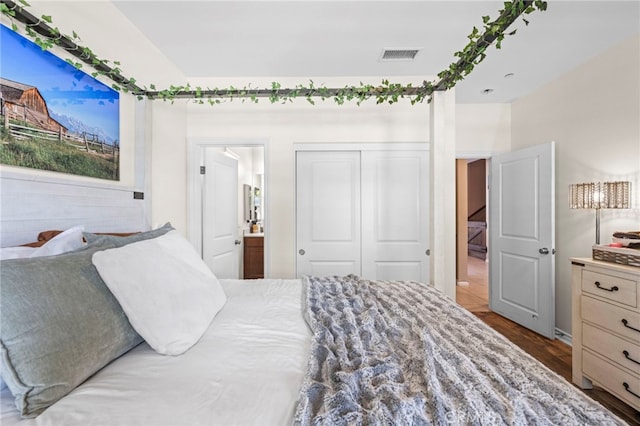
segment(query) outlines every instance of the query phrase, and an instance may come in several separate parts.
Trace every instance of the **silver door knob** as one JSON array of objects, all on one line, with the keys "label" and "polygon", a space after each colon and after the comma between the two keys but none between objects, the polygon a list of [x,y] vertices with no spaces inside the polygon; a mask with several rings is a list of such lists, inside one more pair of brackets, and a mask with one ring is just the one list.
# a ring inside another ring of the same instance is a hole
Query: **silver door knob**
[{"label": "silver door knob", "polygon": [[299,253],[300,255],[304,255],[306,253],[305,250],[301,249],[300,248]]},{"label": "silver door knob", "polygon": [[235,240],[235,245],[240,245],[241,244],[241,240]]},{"label": "silver door knob", "polygon": [[549,254],[549,252],[548,248],[540,248],[539,251],[540,254],[544,254],[545,255]]}]

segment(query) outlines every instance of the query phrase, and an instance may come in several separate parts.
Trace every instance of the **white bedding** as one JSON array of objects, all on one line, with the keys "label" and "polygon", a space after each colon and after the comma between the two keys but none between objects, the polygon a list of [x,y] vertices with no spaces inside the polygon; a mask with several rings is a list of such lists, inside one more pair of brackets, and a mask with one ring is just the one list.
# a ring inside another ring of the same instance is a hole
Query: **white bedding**
[{"label": "white bedding", "polygon": [[183,355],[175,357],[158,355],[145,342],[110,364],[35,419],[21,420],[8,389],[2,389],[1,422],[2,426],[61,425],[123,426],[142,425],[282,425],[291,423],[308,360],[311,335],[301,313],[301,280],[266,279],[262,280],[220,280],[228,299],[200,341]]}]

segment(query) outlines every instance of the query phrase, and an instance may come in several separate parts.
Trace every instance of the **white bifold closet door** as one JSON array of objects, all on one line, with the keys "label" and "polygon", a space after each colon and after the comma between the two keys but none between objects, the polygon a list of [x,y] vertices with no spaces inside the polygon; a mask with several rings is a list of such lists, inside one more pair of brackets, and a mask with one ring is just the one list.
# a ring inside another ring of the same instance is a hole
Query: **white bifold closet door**
[{"label": "white bifold closet door", "polygon": [[429,260],[427,255],[428,243],[428,151],[362,151],[362,179],[361,183],[362,197],[362,277],[383,280],[413,280],[423,282],[429,282],[428,268]]},{"label": "white bifold closet door", "polygon": [[297,152],[296,162],[297,166],[297,275],[342,275],[352,273],[369,279],[429,281],[428,234],[428,151],[367,151]]},{"label": "white bifold closet door", "polygon": [[360,152],[341,151],[339,152],[297,152],[296,161],[297,172],[296,177],[297,195],[296,199],[297,265],[297,276],[312,275],[321,276],[334,275],[361,274],[361,225]]}]

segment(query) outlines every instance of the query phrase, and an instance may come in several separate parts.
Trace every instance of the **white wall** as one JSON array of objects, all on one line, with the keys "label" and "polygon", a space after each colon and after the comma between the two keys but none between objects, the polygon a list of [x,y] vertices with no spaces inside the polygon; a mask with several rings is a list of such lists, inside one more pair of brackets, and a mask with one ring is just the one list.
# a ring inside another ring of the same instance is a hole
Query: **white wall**
[{"label": "white wall", "polygon": [[150,140],[151,158],[150,162],[151,172],[152,223],[155,226],[170,221],[174,227],[185,235],[187,231],[187,197],[186,193],[187,183],[186,158],[186,101],[177,101],[173,104],[160,101],[152,101]]},{"label": "white wall", "polygon": [[456,104],[456,158],[487,158],[495,154],[511,151],[511,104]]},{"label": "white wall", "polygon": [[528,96],[512,103],[512,148],[516,149],[555,140],[556,148],[556,327],[567,332],[571,332],[571,288],[569,256],[591,257],[591,247],[595,242],[595,210],[570,210],[568,206],[568,186],[572,183],[596,181],[631,180],[635,210],[602,210],[601,243],[609,243],[612,232],[620,230],[640,230],[639,190],[640,181],[640,37],[636,36],[577,68]]}]

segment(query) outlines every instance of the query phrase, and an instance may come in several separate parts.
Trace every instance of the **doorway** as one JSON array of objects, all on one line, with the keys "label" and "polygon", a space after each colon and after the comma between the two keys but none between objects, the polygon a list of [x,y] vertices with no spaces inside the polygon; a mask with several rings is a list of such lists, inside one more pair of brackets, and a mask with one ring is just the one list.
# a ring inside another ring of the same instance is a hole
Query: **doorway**
[{"label": "doorway", "polygon": [[457,159],[457,202],[458,264],[458,277],[456,289],[456,299],[459,304],[472,312],[489,312],[489,287],[488,283],[489,267],[489,253],[487,245],[488,216],[487,211],[488,189],[488,160],[483,158],[475,159]]},{"label": "doorway", "polygon": [[[236,199],[238,204],[236,225],[239,244],[240,249],[237,254],[238,264],[238,278],[243,279],[251,279],[264,278],[264,204],[266,197],[266,192],[264,188],[264,146],[225,146],[208,149],[220,149],[226,155],[237,160],[238,164],[237,183],[237,195]],[[209,217],[209,212],[205,212],[205,220]]]},{"label": "doorway", "polygon": [[[210,223],[217,222],[232,223],[227,228],[232,235],[228,240],[235,259],[232,274],[223,278],[255,278],[268,276],[269,239],[268,228],[269,198],[267,172],[268,158],[267,140],[189,139],[188,165],[189,169],[188,192],[188,233],[189,239],[201,256],[209,252],[207,244],[213,239],[207,234],[211,228]],[[212,153],[225,156],[237,164],[234,186],[236,195],[232,199],[237,203],[232,210],[219,208],[203,201],[207,199],[207,187],[212,188],[212,180],[216,179],[215,174],[207,170],[207,159]],[[247,251],[251,254],[251,276],[247,277],[245,272]]]},{"label": "doorway", "polygon": [[[555,248],[555,172],[554,168],[555,146],[554,141],[492,156],[490,166],[485,165],[485,185],[487,197],[486,209],[487,229],[490,235],[487,253],[488,277],[488,304],[486,308],[553,340],[555,331]],[[469,228],[460,225],[463,214],[467,215],[466,200],[460,188],[468,180],[462,179],[458,174],[457,186],[458,205],[463,204],[463,208],[457,212],[458,275],[467,274],[468,269],[462,267],[463,256],[460,249],[466,244],[469,249]],[[456,291],[464,298],[471,292],[463,286],[468,285],[460,280]],[[462,160],[457,160],[457,171],[469,172],[466,167],[458,167]],[[477,302],[476,296],[482,293],[478,292],[467,298]],[[476,303],[468,303],[475,309],[483,309]],[[477,210],[469,210],[472,215]]]}]

